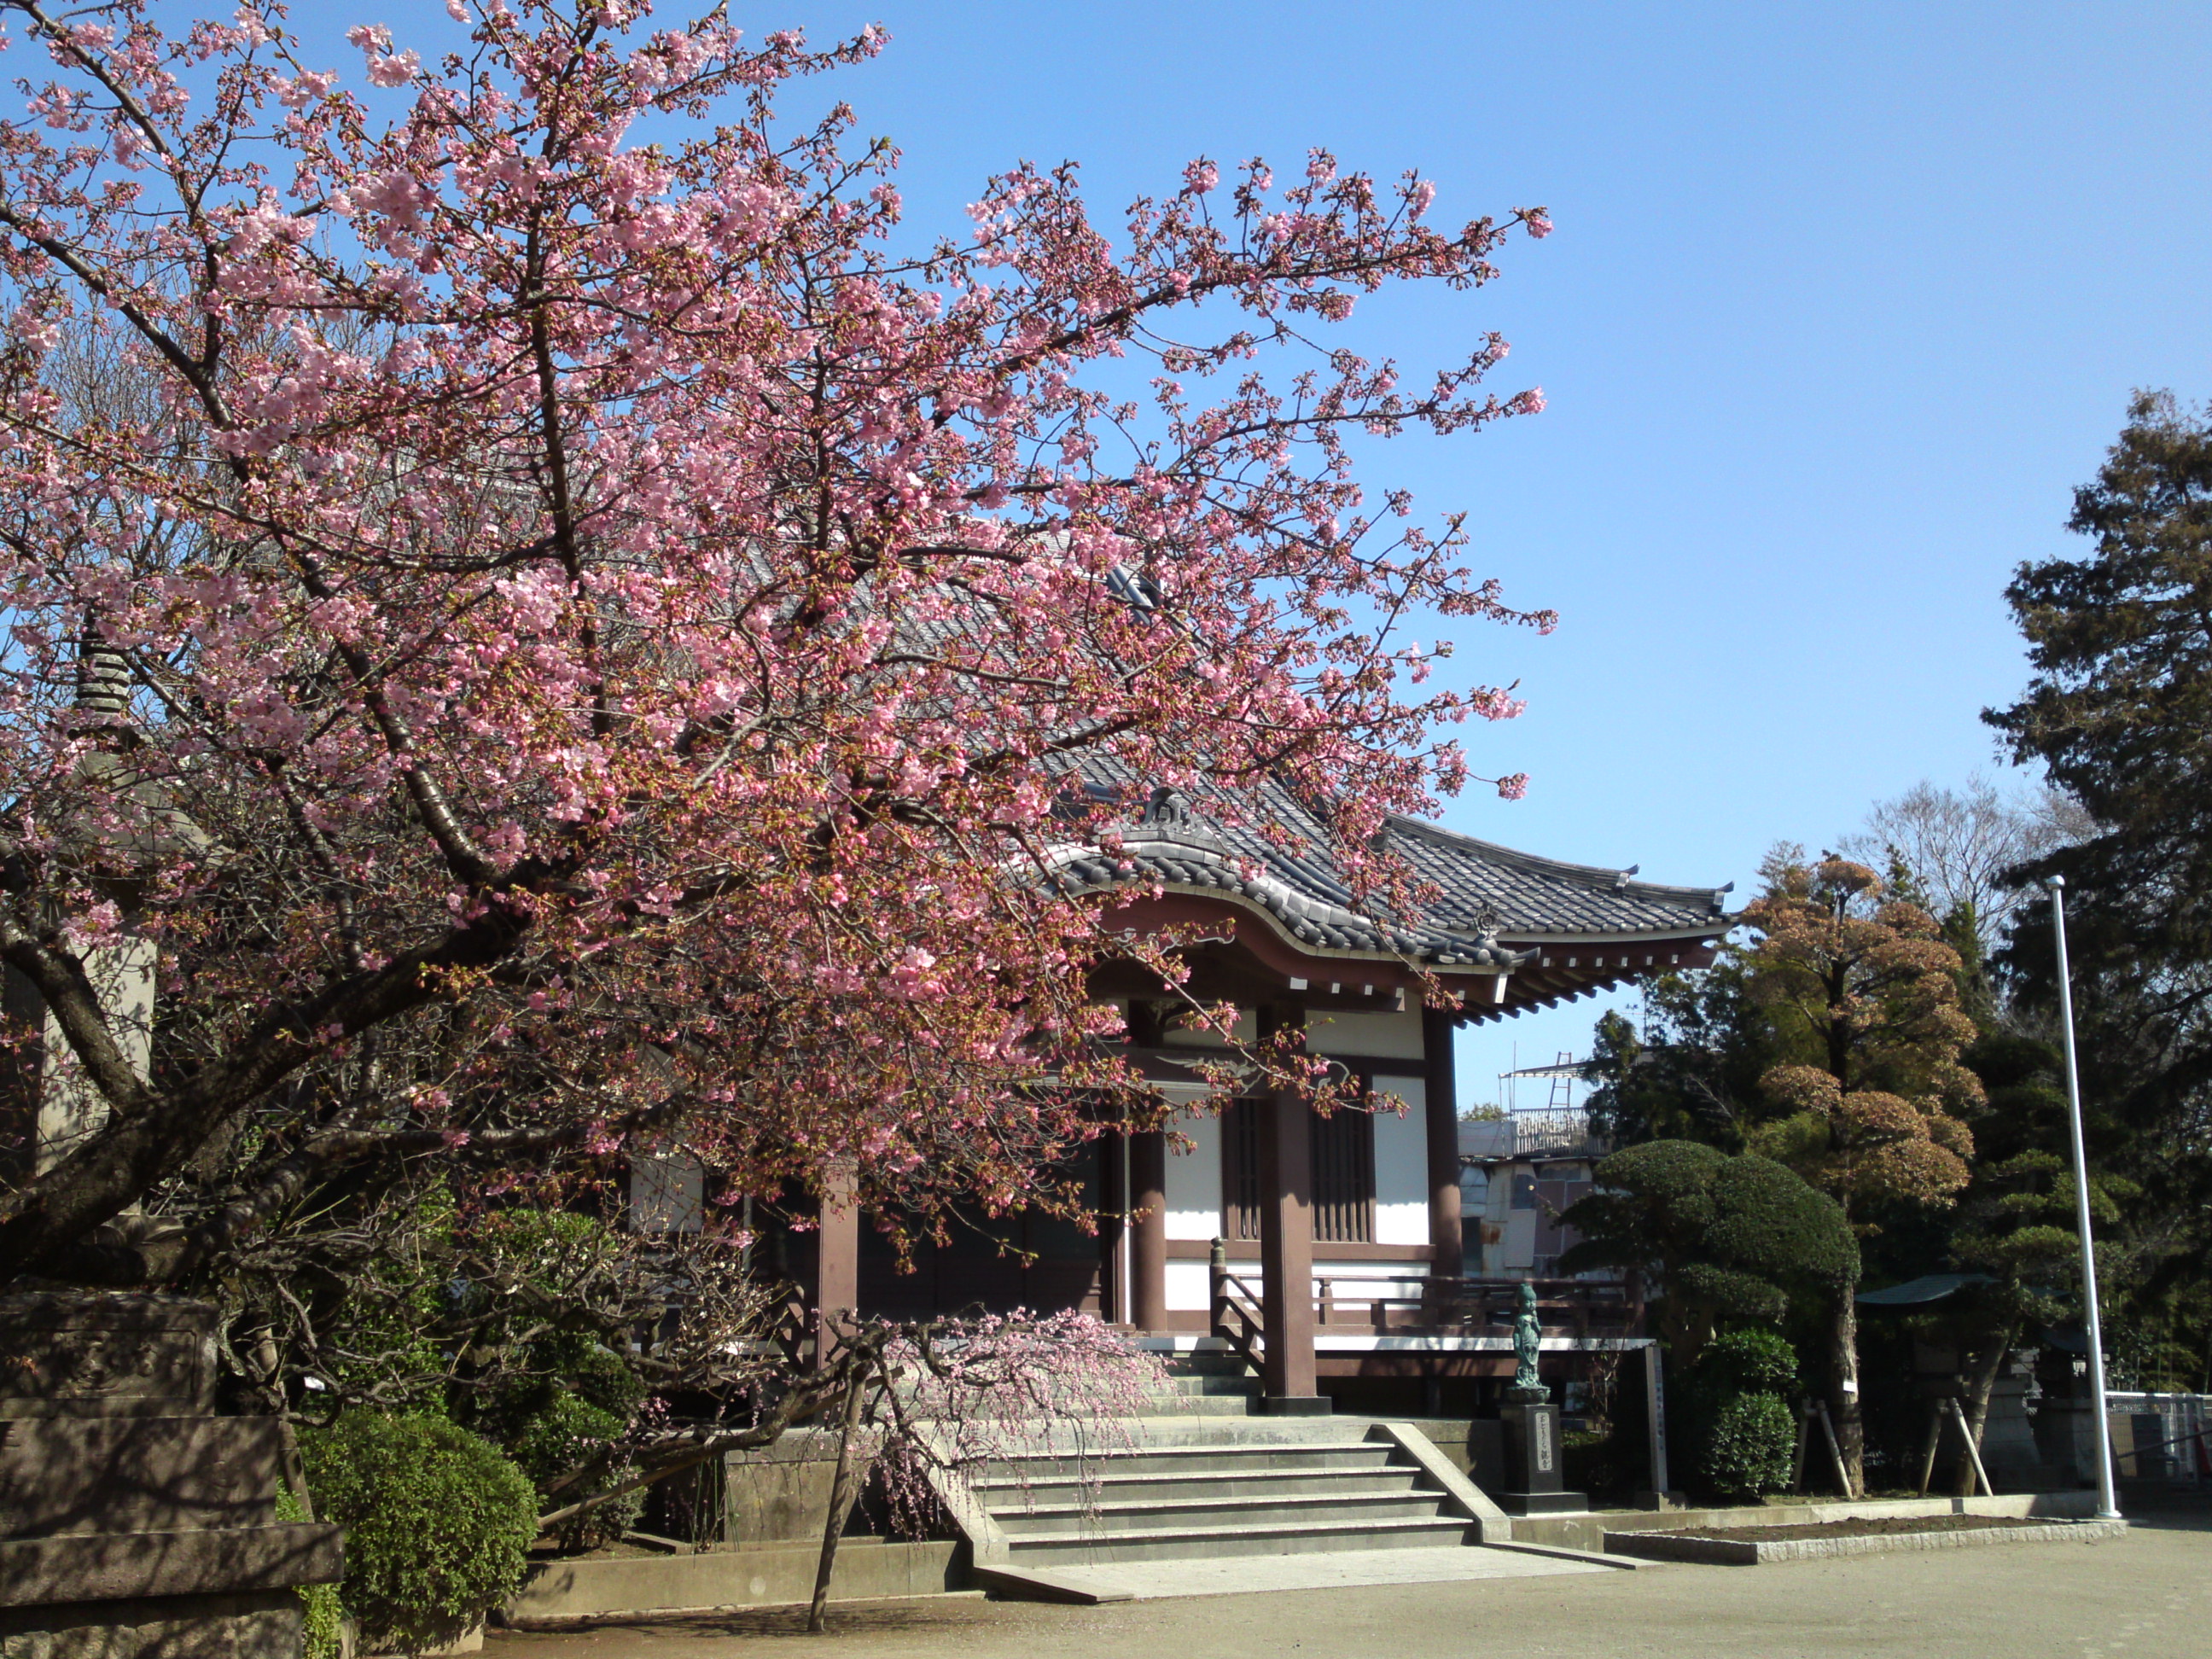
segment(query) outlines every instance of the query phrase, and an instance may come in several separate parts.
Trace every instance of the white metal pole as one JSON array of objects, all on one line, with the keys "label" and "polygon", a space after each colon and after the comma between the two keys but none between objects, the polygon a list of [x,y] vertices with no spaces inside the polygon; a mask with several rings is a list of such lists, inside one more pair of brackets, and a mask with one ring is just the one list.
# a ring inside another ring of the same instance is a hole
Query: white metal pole
[{"label": "white metal pole", "polygon": [[2100,1518],[2118,1518],[2106,1406],[2106,1388],[2091,1224],[2091,1217],[2063,908],[2063,877],[2052,874],[2045,883],[2051,893],[2057,950],[2057,979],[2068,1090],[2071,1148],[2076,1188],[2076,1210],[2083,1280],[2083,1297],[2097,1463]]}]

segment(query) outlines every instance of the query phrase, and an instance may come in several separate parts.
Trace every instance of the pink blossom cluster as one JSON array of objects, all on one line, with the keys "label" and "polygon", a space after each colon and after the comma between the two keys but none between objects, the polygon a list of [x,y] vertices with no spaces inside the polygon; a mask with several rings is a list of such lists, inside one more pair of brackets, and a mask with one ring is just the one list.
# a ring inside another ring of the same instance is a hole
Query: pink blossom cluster
[{"label": "pink blossom cluster", "polygon": [[[347,37],[401,112],[381,123],[291,35],[272,0],[172,36],[143,0],[118,0],[90,25],[24,14],[46,61],[0,160],[0,481],[12,526],[0,559],[13,650],[0,663],[0,794],[19,881],[0,903],[0,955],[43,986],[70,980],[54,927],[100,929],[125,877],[175,1018],[152,1083],[104,1063],[98,1009],[71,1014],[68,1038],[135,1121],[160,1091],[191,1091],[197,1122],[282,1095],[318,1126],[372,1073],[401,1118],[489,1146],[483,1125],[572,1124],[606,1155],[672,1121],[744,1192],[854,1167],[872,1202],[927,1231],[955,1196],[1000,1211],[1072,1201],[1059,1170],[1117,1099],[1138,1120],[1165,1109],[1115,1056],[1118,1019],[1089,989],[1109,963],[1181,976],[1172,938],[1138,939],[1048,878],[1055,848],[1104,842],[1153,782],[1272,775],[1334,807],[1335,851],[1364,896],[1412,899],[1411,877],[1369,845],[1385,813],[1425,811],[1470,775],[1449,726],[1518,712],[1504,690],[1438,682],[1409,627],[1428,614],[1550,627],[1462,568],[1463,520],[1425,525],[1401,492],[1372,503],[1352,463],[1353,438],[1472,432],[1543,404],[1484,386],[1505,343],[1478,331],[1465,358],[1420,371],[1323,341],[1360,296],[1402,282],[1480,288],[1520,215],[1433,228],[1434,186],[1410,173],[1392,191],[1319,150],[1286,185],[1262,162],[1193,162],[1174,193],[1098,224],[1072,169],[1019,167],[988,181],[967,237],[902,253],[892,147],[854,141],[849,110],[789,128],[777,93],[882,50],[879,30],[817,51],[788,33],[749,42],[720,14],[657,30],[614,8],[528,0],[467,9],[471,50],[432,64],[379,24]],[[0,1212],[0,1240],[101,1221],[137,1195],[68,1198],[35,1185]],[[78,696],[86,664],[115,665],[129,689],[117,709]]]}]

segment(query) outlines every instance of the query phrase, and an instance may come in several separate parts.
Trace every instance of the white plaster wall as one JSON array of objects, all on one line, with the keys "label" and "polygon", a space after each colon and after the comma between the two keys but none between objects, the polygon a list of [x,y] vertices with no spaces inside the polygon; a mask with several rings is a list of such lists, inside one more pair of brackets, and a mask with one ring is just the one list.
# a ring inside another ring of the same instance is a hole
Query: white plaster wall
[{"label": "white plaster wall", "polygon": [[[1171,1260],[1167,1262],[1165,1285],[1166,1304],[1170,1310],[1209,1310],[1211,1306],[1210,1265],[1203,1261]],[[1256,1285],[1256,1268],[1250,1280]]]},{"label": "white plaster wall", "polygon": [[1422,1080],[1406,1077],[1378,1080],[1377,1086],[1407,1103],[1405,1114],[1378,1110],[1374,1116],[1376,1204],[1374,1242],[1382,1244],[1418,1245],[1430,1242],[1425,1092]]},{"label": "white plaster wall", "polygon": [[1166,1236],[1172,1240],[1210,1241],[1221,1234],[1222,1134],[1218,1118],[1206,1116],[1184,1118],[1176,1126],[1194,1143],[1190,1152],[1179,1154],[1171,1148],[1166,1166]]},{"label": "white plaster wall", "polygon": [[1309,1017],[1309,1046],[1324,1053],[1420,1060],[1425,1055],[1420,1014],[1417,1006],[1402,1012],[1334,1012]]},{"label": "white plaster wall", "polygon": [[[1406,1281],[1426,1276],[1429,1264],[1415,1261],[1381,1263],[1316,1261],[1313,1277],[1330,1279],[1332,1297],[1339,1302],[1357,1302],[1374,1297],[1406,1298],[1418,1294],[1418,1286]],[[1210,1308],[1211,1280],[1208,1263],[1196,1261],[1170,1261],[1167,1265],[1167,1306],[1174,1310],[1204,1310]],[[1256,1297],[1264,1294],[1264,1275],[1257,1261],[1232,1264],[1237,1278]]]},{"label": "white plaster wall", "polygon": [[1316,1262],[1314,1273],[1316,1279],[1326,1278],[1331,1281],[1332,1294],[1338,1301],[1358,1300],[1375,1297],[1403,1298],[1419,1294],[1419,1286],[1406,1281],[1426,1278],[1431,1264],[1415,1261],[1378,1262],[1373,1261],[1360,1262]]}]

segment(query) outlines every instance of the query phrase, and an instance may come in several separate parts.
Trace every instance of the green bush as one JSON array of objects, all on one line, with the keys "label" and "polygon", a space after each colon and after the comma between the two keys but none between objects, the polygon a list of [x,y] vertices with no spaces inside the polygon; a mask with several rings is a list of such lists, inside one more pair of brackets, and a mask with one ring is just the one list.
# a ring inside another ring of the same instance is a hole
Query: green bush
[{"label": "green bush", "polygon": [[322,1518],[349,1527],[342,1601],[369,1644],[414,1650],[449,1642],[507,1596],[520,1583],[536,1530],[536,1495],[523,1473],[489,1443],[441,1418],[391,1416],[356,1410],[326,1429],[304,1431],[299,1437],[311,1492]]},{"label": "green bush", "polygon": [[[342,1615],[338,1586],[331,1583],[298,1586],[295,1591],[304,1606],[302,1659],[337,1659],[342,1650]],[[299,1522],[312,1519],[304,1505],[289,1486],[280,1486],[276,1496],[276,1518],[281,1522]]]},{"label": "green bush", "polygon": [[1747,1393],[1787,1395],[1796,1382],[1797,1361],[1794,1349],[1786,1339],[1772,1330],[1748,1328],[1727,1333],[1712,1339],[1700,1354],[1696,1370],[1702,1387],[1716,1399]]},{"label": "green bush", "polygon": [[1704,1474],[1713,1489],[1723,1496],[1754,1498],[1784,1487],[1790,1479],[1796,1423],[1788,1402],[1779,1395],[1762,1391],[1735,1394],[1717,1407],[1710,1419],[1705,1435]]},{"label": "green bush", "polygon": [[[549,1498],[549,1507],[564,1507],[634,1474],[633,1466],[607,1457],[608,1449],[623,1433],[623,1419],[573,1395],[560,1395],[525,1424],[510,1445],[510,1454],[543,1496],[549,1484],[576,1469],[604,1462],[606,1466]],[[562,1547],[574,1550],[590,1549],[619,1537],[641,1515],[645,1495],[642,1489],[611,1499],[561,1529]]]}]

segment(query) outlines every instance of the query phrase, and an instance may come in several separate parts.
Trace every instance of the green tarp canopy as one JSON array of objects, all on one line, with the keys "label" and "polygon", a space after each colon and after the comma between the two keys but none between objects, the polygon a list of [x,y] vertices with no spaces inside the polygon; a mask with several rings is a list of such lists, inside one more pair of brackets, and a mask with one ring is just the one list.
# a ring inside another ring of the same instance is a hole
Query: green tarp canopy
[{"label": "green tarp canopy", "polygon": [[1855,1299],[1859,1305],[1882,1307],[1918,1306],[1940,1302],[1965,1288],[1995,1283],[1991,1276],[1981,1273],[1926,1275],[1893,1286],[1859,1293]]}]

